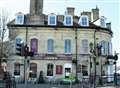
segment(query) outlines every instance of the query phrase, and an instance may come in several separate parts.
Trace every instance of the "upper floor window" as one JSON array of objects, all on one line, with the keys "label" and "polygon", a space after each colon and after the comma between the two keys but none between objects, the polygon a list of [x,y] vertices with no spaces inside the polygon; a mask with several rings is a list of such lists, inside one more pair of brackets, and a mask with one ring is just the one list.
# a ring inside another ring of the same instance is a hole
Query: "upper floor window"
[{"label": "upper floor window", "polygon": [[48,15],[48,25],[56,25],[56,15],[52,14],[50,15]]},{"label": "upper floor window", "polygon": [[100,19],[100,25],[101,27],[105,27],[106,23],[105,22],[105,17],[103,15]]},{"label": "upper floor window", "polygon": [[110,47],[108,49],[109,55],[112,55],[112,42],[110,41],[108,45]]},{"label": "upper floor window", "polygon": [[101,55],[108,55],[109,53],[109,43],[105,41],[102,41],[101,44],[102,48],[101,46]]},{"label": "upper floor window", "polygon": [[73,17],[70,15],[66,15],[64,18],[64,25],[68,26],[72,26],[73,24]]},{"label": "upper floor window", "polygon": [[24,14],[20,13],[19,12],[16,16],[15,21],[16,24],[24,24]]},{"label": "upper floor window", "polygon": [[89,16],[83,15],[80,17],[79,24],[81,26],[89,26],[89,22],[88,17]]},{"label": "upper floor window", "polygon": [[67,54],[70,54],[71,52],[71,40],[70,39],[66,39],[65,41],[64,50],[66,51],[63,51]]},{"label": "upper floor window", "polygon": [[89,40],[85,39],[81,41],[81,53],[84,54],[88,54],[88,41]]},{"label": "upper floor window", "polygon": [[31,40],[31,51],[35,53],[39,52],[38,51],[38,39],[34,38],[32,39]]},{"label": "upper floor window", "polygon": [[47,48],[48,52],[49,53],[53,53],[54,51],[54,40],[52,39],[48,39],[47,46],[48,50]]}]

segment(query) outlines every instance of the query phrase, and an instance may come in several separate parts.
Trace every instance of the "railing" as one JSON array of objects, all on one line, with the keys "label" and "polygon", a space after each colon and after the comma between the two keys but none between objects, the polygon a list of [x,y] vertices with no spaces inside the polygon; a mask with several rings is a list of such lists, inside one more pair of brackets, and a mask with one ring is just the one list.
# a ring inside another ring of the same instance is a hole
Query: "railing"
[{"label": "railing", "polygon": [[1,79],[0,82],[0,88],[16,88],[16,83],[14,77],[10,77],[12,78],[4,79],[5,80]]}]

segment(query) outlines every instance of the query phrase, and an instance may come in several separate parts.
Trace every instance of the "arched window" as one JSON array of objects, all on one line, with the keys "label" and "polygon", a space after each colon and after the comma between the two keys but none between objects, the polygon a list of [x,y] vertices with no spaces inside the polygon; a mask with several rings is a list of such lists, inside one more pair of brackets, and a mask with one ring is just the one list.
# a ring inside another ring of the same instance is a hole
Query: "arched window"
[{"label": "arched window", "polygon": [[53,76],[53,71],[54,65],[50,63],[48,64],[47,65],[47,76]]},{"label": "arched window", "polygon": [[20,63],[15,63],[14,66],[14,75],[20,75]]},{"label": "arched window", "polygon": [[54,40],[52,39],[48,39],[47,43],[47,47],[48,53],[53,53],[54,51]]},{"label": "arched window", "polygon": [[37,76],[37,64],[35,63],[30,63],[30,70],[29,77],[34,78],[38,77]]},{"label": "arched window", "polygon": [[38,51],[38,39],[34,38],[32,39],[31,40],[31,51],[35,53],[39,52]]}]

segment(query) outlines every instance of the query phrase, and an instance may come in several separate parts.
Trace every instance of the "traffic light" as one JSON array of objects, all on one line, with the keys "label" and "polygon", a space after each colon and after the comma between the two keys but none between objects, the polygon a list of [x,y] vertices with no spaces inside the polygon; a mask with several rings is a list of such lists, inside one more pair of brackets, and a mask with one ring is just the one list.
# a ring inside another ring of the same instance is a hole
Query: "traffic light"
[{"label": "traffic light", "polygon": [[29,51],[29,48],[26,44],[24,47],[24,55],[25,57],[29,56],[32,57],[34,56],[34,52]]},{"label": "traffic light", "polygon": [[29,52],[29,48],[26,44],[24,47],[24,56],[27,57]]},{"label": "traffic light", "polygon": [[23,52],[24,54],[23,50],[24,44],[22,40],[17,40],[16,45],[16,55],[23,56]]},{"label": "traffic light", "polygon": [[117,60],[118,60],[118,56],[119,55],[115,54],[114,59]]}]

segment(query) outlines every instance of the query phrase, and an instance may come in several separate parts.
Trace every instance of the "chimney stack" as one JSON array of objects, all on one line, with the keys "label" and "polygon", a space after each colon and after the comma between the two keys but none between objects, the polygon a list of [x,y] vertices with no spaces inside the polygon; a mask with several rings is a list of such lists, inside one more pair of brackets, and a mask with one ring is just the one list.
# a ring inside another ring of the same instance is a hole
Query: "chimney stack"
[{"label": "chimney stack", "polygon": [[111,30],[111,23],[106,23],[106,28],[107,28]]},{"label": "chimney stack", "polygon": [[95,9],[92,9],[92,17],[93,17],[92,21],[94,21],[98,19],[99,17],[99,7],[98,9],[97,5]]},{"label": "chimney stack", "polygon": [[74,14],[75,8],[71,7],[67,7],[67,14],[70,15],[74,16]]},{"label": "chimney stack", "polygon": [[43,0],[30,0],[30,14],[35,15],[41,15],[43,12]]}]

